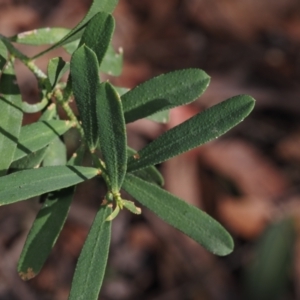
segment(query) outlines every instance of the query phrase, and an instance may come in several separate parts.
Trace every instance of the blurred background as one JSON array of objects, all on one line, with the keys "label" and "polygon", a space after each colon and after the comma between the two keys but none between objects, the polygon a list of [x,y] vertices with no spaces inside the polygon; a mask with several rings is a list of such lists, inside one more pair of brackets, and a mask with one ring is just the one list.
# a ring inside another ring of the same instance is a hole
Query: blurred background
[{"label": "blurred background", "polygon": [[[156,75],[173,70],[193,67],[203,69],[212,77],[210,86],[201,98],[191,105],[174,109],[169,123],[164,125],[141,120],[128,126],[129,144],[136,149],[140,149],[157,136],[202,110],[237,94],[251,94],[257,101],[255,109],[247,119],[221,138],[173,159],[158,167],[165,177],[167,189],[188,202],[204,210],[222,223],[235,238],[235,251],[229,256],[220,258],[212,255],[191,240],[167,225],[144,208],[142,216],[135,216],[124,210],[114,222],[110,259],[100,300],[183,300],[300,299],[300,100],[300,2],[295,0],[225,0],[221,1],[213,0],[121,0],[114,14],[117,23],[114,46],[124,48],[124,69],[121,77],[109,79],[116,85],[130,88]],[[76,261],[94,216],[103,192],[96,179],[80,187],[65,226],[42,272],[35,278],[25,283],[20,280],[16,271],[16,264],[28,232],[39,207],[37,198],[0,208],[0,300],[67,300]],[[91,1],[75,0],[0,0],[0,32],[7,36],[40,27],[57,26],[70,28],[77,24],[89,8]],[[37,84],[22,64],[16,64],[24,101],[33,102],[38,100]],[[56,56],[69,57],[63,50],[56,50],[38,60],[39,67],[45,69],[49,58]],[[21,45],[20,50],[31,56],[39,50]],[[26,115],[23,123],[35,121],[39,115]],[[72,146],[72,133],[64,138]]]}]

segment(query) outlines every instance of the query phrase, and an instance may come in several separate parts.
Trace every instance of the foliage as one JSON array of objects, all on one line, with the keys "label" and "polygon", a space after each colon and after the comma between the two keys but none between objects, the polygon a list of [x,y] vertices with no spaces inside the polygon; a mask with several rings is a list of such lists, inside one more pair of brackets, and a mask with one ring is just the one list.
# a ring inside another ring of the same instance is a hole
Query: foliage
[{"label": "foliage", "polygon": [[[46,198],[31,228],[18,264],[18,271],[22,279],[27,280],[38,274],[57,239],[66,219],[77,184],[97,176],[104,180],[107,190],[105,198],[99,200],[99,208],[79,258],[74,277],[69,299],[97,299],[104,275],[108,256],[111,231],[111,222],[123,208],[140,215],[141,210],[134,202],[122,198],[121,192],[122,188],[140,203],[151,210],[165,221],[186,234],[216,255],[228,255],[233,249],[233,240],[226,230],[206,213],[163,190],[163,179],[155,165],[216,138],[223,134],[243,120],[254,108],[254,99],[247,95],[236,96],[206,110],[166,132],[137,153],[127,146],[126,124],[146,117],[162,123],[168,119],[168,112],[171,108],[189,103],[197,99],[207,88],[210,78],[204,71],[197,69],[179,70],[153,78],[130,90],[114,86],[108,82],[101,82],[99,72],[119,75],[122,68],[122,53],[116,53],[111,44],[114,27],[114,19],[111,14],[117,4],[117,0],[94,0],[90,10],[81,22],[72,30],[61,28],[44,28],[22,33],[9,38],[0,35],[0,177],[0,206],[45,194]],[[35,75],[42,96],[38,104],[29,104],[22,101],[14,69],[14,59],[19,59]],[[58,47],[63,47],[72,55],[69,63],[59,57],[50,59],[46,75],[34,64],[34,59]],[[66,162],[66,147],[61,136],[72,127],[76,127],[83,142],[70,159]],[[32,45],[50,44],[50,48],[30,58],[20,52],[12,43],[20,43]],[[41,111],[42,115],[38,121],[30,125],[22,126],[23,113],[33,113]],[[56,112],[59,105],[65,110],[69,120],[63,121]],[[83,154],[89,154],[92,162],[90,166],[82,166]],[[75,115],[69,105],[74,97],[80,116]],[[61,82],[61,77],[69,71],[67,83]]]}]

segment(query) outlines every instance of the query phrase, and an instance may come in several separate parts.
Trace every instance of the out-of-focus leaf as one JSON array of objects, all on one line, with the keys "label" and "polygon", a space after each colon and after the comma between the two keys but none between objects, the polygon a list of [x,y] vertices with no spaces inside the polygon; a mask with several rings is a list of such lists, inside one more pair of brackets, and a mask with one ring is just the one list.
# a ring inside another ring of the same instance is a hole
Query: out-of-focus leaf
[{"label": "out-of-focus leaf", "polygon": [[48,78],[53,89],[57,83],[61,78],[64,74],[64,73],[68,71],[70,66],[68,62],[65,62],[61,57],[57,57],[51,59],[48,64]]},{"label": "out-of-focus leaf", "polygon": [[[73,197],[75,186],[48,194],[47,198],[39,212],[34,222],[28,235],[18,263],[18,273],[23,280],[29,280],[39,273],[51,251],[61,231],[66,220]],[[69,165],[73,165],[80,164],[82,160],[84,152],[82,148],[77,151],[75,156],[69,161]]]},{"label": "out-of-focus leaf", "polygon": [[22,61],[28,61],[28,57],[22,53],[17,49],[15,48],[9,39],[4,36],[0,34],[0,39],[7,49],[9,53],[13,55],[15,57],[21,60]]},{"label": "out-of-focus leaf", "polygon": [[[120,52],[116,52],[112,46],[110,45],[105,55],[101,65],[100,67],[100,71],[107,74],[115,76],[119,76],[122,72],[123,62],[123,51],[121,47],[119,51]],[[125,90],[128,91],[128,89]]]},{"label": "out-of-focus leaf", "polygon": [[52,27],[48,27],[44,28],[41,28],[23,32],[13,36],[8,39],[12,42],[15,42],[21,44],[25,44],[29,45],[38,46],[46,44],[54,44],[58,42],[70,32],[70,30],[66,28]]},{"label": "out-of-focus leaf", "polygon": [[115,26],[113,17],[111,15],[104,12],[99,12],[92,18],[86,27],[83,34],[80,42],[80,46],[85,45],[89,48],[94,51],[97,57],[99,66],[101,64],[105,54],[109,46]]},{"label": "out-of-focus leaf", "polygon": [[23,200],[43,194],[54,190],[58,190],[64,188],[74,185],[94,177],[98,174],[98,169],[86,167],[62,166],[55,166],[53,167],[44,167],[36,169],[32,169],[16,172],[9,175],[3,176],[0,182],[0,205],[5,205]]},{"label": "out-of-focus leaf", "polygon": [[63,46],[63,47],[67,53],[70,53],[68,54],[72,55],[78,47],[79,45],[80,39],[78,39],[74,41]]},{"label": "out-of-focus leaf", "polygon": [[61,140],[59,137],[56,137],[49,145],[45,156],[43,160],[43,166],[52,166],[65,165],[67,161],[67,151],[66,146]]},{"label": "out-of-focus leaf", "polygon": [[122,202],[123,206],[131,212],[135,214],[141,214],[141,209],[138,207],[136,207],[133,201],[130,201],[122,199]]},{"label": "out-of-focus leaf", "polygon": [[72,127],[72,123],[68,121],[51,120],[49,121],[41,121],[24,126],[21,129],[20,136],[19,140],[17,144],[17,148],[14,154],[13,161],[17,160],[25,156],[35,152],[38,150],[43,148],[53,141],[56,137],[63,134]]},{"label": "out-of-focus leaf", "polygon": [[14,71],[13,66],[10,60],[1,76],[0,81],[0,154],[1,152],[0,161],[0,176],[4,175],[13,160],[21,128],[22,121],[23,115],[21,108],[22,101],[19,88],[17,84],[17,80]]},{"label": "out-of-focus leaf", "polygon": [[111,222],[105,219],[110,215],[112,211],[110,206],[101,206],[95,218],[80,255],[77,264],[74,277],[73,278],[72,285],[70,293],[69,300],[83,300],[87,299],[92,300],[97,300],[104,276],[108,257],[111,232]]},{"label": "out-of-focus leaf", "polygon": [[126,175],[122,188],[131,195],[138,201],[154,212],[158,216],[171,225],[184,233],[190,237],[214,254],[222,256],[231,253],[234,246],[232,238],[229,234],[219,223],[204,212],[169,193],[156,185],[147,182],[131,174],[126,174]]},{"label": "out-of-focus leaf", "polygon": [[114,86],[115,91],[116,90],[120,97],[129,91],[130,89],[124,87],[120,87]]},{"label": "out-of-focus leaf", "polygon": [[245,299],[254,300],[275,300],[283,299],[288,289],[288,284],[290,279],[290,275],[293,265],[293,255],[297,235],[295,229],[292,218],[281,220],[281,221],[270,226],[260,240],[256,248],[255,255],[247,270],[245,278]]},{"label": "out-of-focus leaf", "polygon": [[112,13],[118,2],[118,0],[94,0],[89,10],[82,20],[64,37],[59,41],[49,48],[34,56],[34,58],[36,58],[58,47],[60,47],[64,45],[74,41],[78,39],[82,36],[84,29],[93,16],[100,12]]},{"label": "out-of-focus leaf", "polygon": [[53,102],[52,105],[51,103],[43,113],[39,120],[40,121],[49,121],[53,119],[54,119],[57,114],[56,106]]},{"label": "out-of-focus leaf", "polygon": [[106,170],[110,180],[111,187],[113,192],[118,192],[122,184],[126,172],[127,162],[127,152],[126,148],[127,142],[125,122],[123,113],[121,100],[117,93],[109,83],[103,83],[100,85],[97,102],[97,118],[99,131],[100,147],[106,167]]},{"label": "out-of-focus leaf", "polygon": [[99,138],[96,106],[98,95],[98,91],[100,80],[98,70],[98,62],[95,53],[85,45],[83,45],[74,52],[71,60],[70,69],[72,80],[73,91],[84,131],[86,140],[91,151],[95,150],[97,146]]},{"label": "out-of-focus leaf", "polygon": [[121,97],[125,116],[126,123],[132,122],[142,118],[150,116],[157,112],[173,108],[178,106],[187,104],[197,99],[206,89],[210,81],[210,77],[203,71],[199,69],[185,69],[164,74],[153,78],[132,89]]},{"label": "out-of-focus leaf", "polygon": [[163,162],[175,156],[192,149],[207,142],[217,138],[242,121],[253,109],[255,101],[252,97],[245,95],[241,95],[228,99],[200,113],[181,124],[164,133],[133,156],[128,158],[128,170],[129,172],[140,169]]}]

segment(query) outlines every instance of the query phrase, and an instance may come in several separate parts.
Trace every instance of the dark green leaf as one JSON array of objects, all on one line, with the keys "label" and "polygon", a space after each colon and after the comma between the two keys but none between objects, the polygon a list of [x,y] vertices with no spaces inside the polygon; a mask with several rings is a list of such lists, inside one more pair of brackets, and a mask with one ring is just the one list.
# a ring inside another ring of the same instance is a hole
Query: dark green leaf
[{"label": "dark green leaf", "polygon": [[5,205],[41,195],[41,194],[75,185],[96,176],[98,174],[98,170],[94,168],[66,166],[56,166],[54,167],[45,167],[37,169],[32,169],[16,172],[2,177],[0,183],[0,205]]},{"label": "dark green leaf", "polygon": [[94,0],[89,10],[85,16],[68,34],[55,44],[51,47],[44,51],[36,55],[34,58],[36,58],[56,48],[64,45],[78,39],[82,36],[84,29],[93,16],[99,12],[101,12],[112,13],[118,2],[118,0]]},{"label": "dark green leaf", "polygon": [[2,70],[4,67],[8,59],[8,52],[6,47],[4,43],[0,40],[0,75],[1,77]]},{"label": "dark green leaf", "polygon": [[72,80],[72,85],[75,98],[79,113],[81,118],[83,130],[84,130],[86,140],[91,151],[95,150],[97,146],[99,137],[98,131],[97,118],[96,105],[98,94],[97,92],[99,87],[100,81],[98,70],[98,62],[95,53],[90,49],[84,45],[74,52],[71,61],[70,68]]},{"label": "dark green leaf", "polygon": [[72,127],[72,123],[69,121],[49,120],[51,121],[42,121],[30,124],[22,127],[21,129],[20,136],[14,156],[13,161],[17,160],[25,156],[35,152],[38,150],[43,148],[53,141],[56,137],[61,135],[65,133],[69,129]]},{"label": "dark green leaf", "polygon": [[297,238],[297,234],[295,226],[297,221],[289,218],[280,221],[274,224],[270,225],[260,239],[255,252],[246,271],[246,286],[245,290],[246,294],[244,299],[253,300],[275,300],[284,299],[285,293],[289,291],[290,276],[295,263],[293,259]]},{"label": "dark green leaf", "polygon": [[48,79],[53,89],[57,83],[61,78],[64,74],[66,72],[69,70],[69,63],[66,63],[61,57],[57,57],[51,59],[48,64]]},{"label": "dark green leaf", "polygon": [[110,75],[117,76],[121,75],[123,64],[123,51],[121,47],[117,53],[111,45],[110,45],[105,55],[101,65],[100,68],[101,71]]},{"label": "dark green leaf", "polygon": [[131,195],[138,201],[154,212],[158,216],[171,225],[186,234],[204,247],[209,251],[217,255],[223,256],[232,252],[234,246],[232,238],[226,230],[216,221],[204,212],[169,193],[157,186],[138,178],[131,174],[127,174],[123,183],[122,188]]},{"label": "dark green leaf", "polygon": [[231,98],[216,105],[200,113],[181,124],[164,133],[155,140],[133,156],[129,157],[128,162],[128,170],[129,172],[160,163],[173,157],[219,137],[244,119],[253,109],[255,101],[252,97],[246,95],[242,95]]},{"label": "dark green leaf", "polygon": [[1,152],[0,161],[0,176],[4,175],[13,160],[21,128],[22,121],[23,115],[21,108],[22,101],[19,88],[17,84],[17,80],[14,71],[13,66],[10,60],[1,76],[0,81],[0,154]]},{"label": "dark green leaf", "polygon": [[111,214],[112,210],[110,206],[101,206],[95,218],[78,260],[74,276],[70,293],[69,300],[97,300],[104,276],[108,257],[111,232],[111,222],[105,219]]},{"label": "dark green leaf", "polygon": [[124,119],[121,100],[117,93],[109,83],[102,83],[99,89],[97,105],[97,113],[100,143],[101,152],[102,152],[107,172],[111,182],[111,187],[113,192],[118,192],[122,184],[126,171],[127,157],[126,147],[127,143],[125,121]]},{"label": "dark green leaf", "polygon": [[145,117],[150,116],[157,112],[173,108],[182,105],[187,104],[197,99],[206,89],[210,81],[210,77],[203,71],[198,69],[186,69],[172,72],[158,76],[147,81],[132,89],[121,97],[125,116],[126,123],[132,122]]},{"label": "dark green leaf", "polygon": [[[152,166],[148,166],[150,167],[133,172],[134,175],[143,179],[150,182],[155,183],[161,186],[165,185],[164,184],[164,179],[160,172],[158,171],[156,167]],[[135,150],[127,146],[127,155],[128,157],[137,153]]]},{"label": "dark green leaf", "polygon": [[[39,212],[34,222],[28,235],[18,263],[18,273],[23,280],[29,280],[39,273],[54,245],[61,231],[66,220],[73,197],[75,186],[48,194],[47,198]],[[82,148],[77,153],[74,159],[72,158],[68,165],[73,165],[81,163],[83,155]]]},{"label": "dark green leaf", "polygon": [[80,42],[80,46],[85,45],[89,48],[94,51],[97,57],[99,66],[102,62],[103,58],[106,53],[110,43],[115,26],[113,17],[111,15],[104,12],[99,12],[91,19],[86,28],[83,34]]}]

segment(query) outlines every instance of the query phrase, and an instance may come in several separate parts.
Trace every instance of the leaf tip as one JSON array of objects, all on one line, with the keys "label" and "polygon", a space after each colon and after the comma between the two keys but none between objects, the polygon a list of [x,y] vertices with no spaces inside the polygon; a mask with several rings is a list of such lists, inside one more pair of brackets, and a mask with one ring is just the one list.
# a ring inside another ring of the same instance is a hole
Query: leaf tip
[{"label": "leaf tip", "polygon": [[26,281],[31,279],[35,277],[36,275],[33,271],[33,269],[32,268],[28,268],[26,272],[19,272],[19,275],[22,280]]}]

